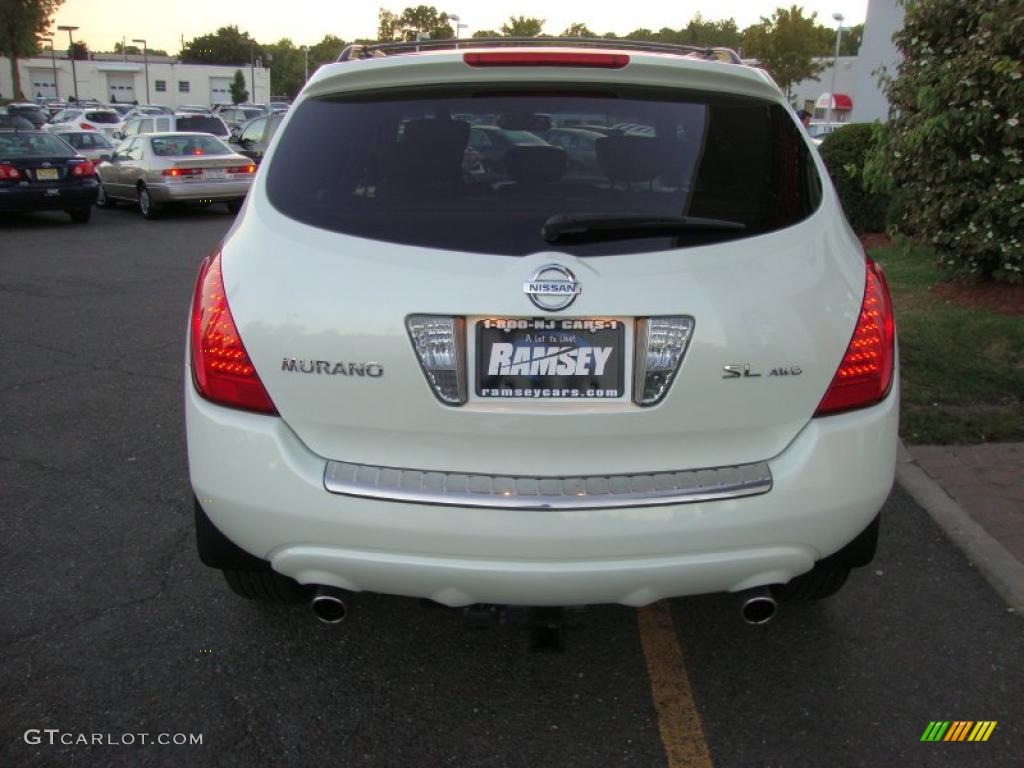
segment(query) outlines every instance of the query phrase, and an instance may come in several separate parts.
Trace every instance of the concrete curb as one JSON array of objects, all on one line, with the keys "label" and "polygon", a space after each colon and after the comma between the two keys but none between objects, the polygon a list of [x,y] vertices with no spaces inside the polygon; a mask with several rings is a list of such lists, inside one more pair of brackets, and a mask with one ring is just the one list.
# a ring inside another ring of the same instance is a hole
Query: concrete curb
[{"label": "concrete curb", "polygon": [[916,463],[901,441],[899,445],[896,472],[897,481],[928,513],[950,539],[958,546],[994,589],[1006,602],[1012,611],[1024,617],[1024,566],[979,524],[937,483]]}]

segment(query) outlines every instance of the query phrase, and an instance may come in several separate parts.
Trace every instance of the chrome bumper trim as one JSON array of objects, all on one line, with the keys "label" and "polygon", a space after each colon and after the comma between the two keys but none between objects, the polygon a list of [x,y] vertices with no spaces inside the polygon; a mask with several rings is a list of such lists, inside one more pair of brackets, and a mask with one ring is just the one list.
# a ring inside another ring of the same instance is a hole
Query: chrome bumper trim
[{"label": "chrome bumper trim", "polygon": [[331,493],[388,501],[418,504],[503,509],[572,510],[622,508],[678,504],[738,498],[766,493],[772,489],[772,475],[766,462],[708,469],[619,475],[562,477],[527,477],[441,472],[376,466],[334,461],[329,461],[325,469],[324,486]]}]

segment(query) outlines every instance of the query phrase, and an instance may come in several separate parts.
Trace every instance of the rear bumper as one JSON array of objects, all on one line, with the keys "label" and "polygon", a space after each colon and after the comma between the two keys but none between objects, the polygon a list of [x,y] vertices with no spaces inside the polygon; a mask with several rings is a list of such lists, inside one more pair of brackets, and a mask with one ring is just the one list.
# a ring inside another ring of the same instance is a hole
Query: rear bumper
[{"label": "rear bumper", "polygon": [[0,212],[22,212],[46,210],[71,210],[91,207],[96,201],[98,183],[92,178],[69,186],[48,186],[32,184],[9,187],[0,187]]},{"label": "rear bumper", "polygon": [[787,581],[853,540],[875,517],[891,489],[895,463],[899,392],[895,390],[876,407],[811,421],[782,453],[768,461],[774,483],[770,492],[750,497],[652,507],[567,510],[483,509],[384,501],[331,494],[324,489],[326,460],[310,452],[279,418],[243,413],[213,405],[196,396],[190,380],[186,380],[186,408],[191,480],[197,496],[211,521],[232,541],[300,582],[428,598],[452,606],[478,602],[547,605],[613,602],[639,606],[665,597],[741,589]]},{"label": "rear bumper", "polygon": [[172,183],[147,183],[151,196],[155,202],[184,202],[241,200],[245,197],[251,186],[251,180],[242,181],[232,180],[219,181],[188,182]]}]

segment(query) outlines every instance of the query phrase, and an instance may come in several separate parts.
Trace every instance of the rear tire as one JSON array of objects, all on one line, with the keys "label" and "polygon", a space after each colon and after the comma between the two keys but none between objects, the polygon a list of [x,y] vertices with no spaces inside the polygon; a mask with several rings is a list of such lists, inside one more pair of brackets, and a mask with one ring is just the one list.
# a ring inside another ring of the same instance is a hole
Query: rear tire
[{"label": "rear tire", "polygon": [[850,568],[832,567],[821,568],[817,566],[811,570],[793,579],[778,590],[778,597],[784,600],[810,601],[824,599],[837,593],[846,582],[850,574]]},{"label": "rear tire", "polygon": [[84,208],[82,209],[68,210],[67,212],[73,222],[83,224],[88,222],[91,218],[92,208]]},{"label": "rear tire", "polygon": [[308,599],[310,590],[292,579],[270,570],[261,571],[223,570],[223,575],[230,589],[236,594],[246,599],[282,603],[293,603]]},{"label": "rear tire", "polygon": [[97,194],[96,205],[98,208],[107,209],[112,208],[116,205],[116,201],[113,199],[108,197],[101,182],[98,187]]},{"label": "rear tire", "polygon": [[817,562],[811,570],[796,577],[786,584],[779,587],[775,590],[778,599],[809,601],[824,599],[835,594],[845,585],[852,569],[867,565],[873,560],[877,547],[880,524],[880,520],[878,516],[857,536],[840,550]]},{"label": "rear tire", "polygon": [[148,189],[144,184],[138,188],[138,205],[140,212],[144,218],[151,220],[159,218],[162,212],[161,206],[153,201]]}]

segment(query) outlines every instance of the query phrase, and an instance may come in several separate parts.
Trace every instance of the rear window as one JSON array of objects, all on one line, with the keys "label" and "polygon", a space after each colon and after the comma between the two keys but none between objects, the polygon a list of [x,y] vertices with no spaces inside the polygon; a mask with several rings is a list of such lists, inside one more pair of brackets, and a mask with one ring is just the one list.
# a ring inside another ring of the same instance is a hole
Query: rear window
[{"label": "rear window", "polygon": [[229,133],[224,123],[217,117],[198,115],[190,115],[188,116],[178,117],[176,121],[176,129],[180,131],[208,133],[218,136],[227,136]]},{"label": "rear window", "polygon": [[205,136],[171,136],[167,137],[153,138],[151,144],[154,154],[158,156],[187,156],[224,155],[233,154],[233,150],[217,138]]},{"label": "rear window", "polygon": [[[583,256],[677,248],[757,235],[787,227],[809,216],[821,202],[820,182],[800,128],[784,107],[763,100],[688,91],[617,88],[591,92],[499,91],[434,90],[308,100],[296,109],[271,161],[266,184],[270,203],[285,215],[316,227],[365,238],[417,246],[510,255],[556,250]],[[721,220],[734,226],[625,237],[620,234],[577,243],[548,242],[541,234],[545,222],[557,215],[684,217]],[[565,142],[567,129],[575,141]]]},{"label": "rear window", "polygon": [[70,157],[76,154],[75,150],[56,137],[39,131],[38,133],[22,133],[0,134],[0,160],[40,157]]},{"label": "rear window", "polygon": [[85,112],[85,119],[92,122],[104,124],[115,124],[120,123],[121,119],[117,112],[111,111],[99,111],[95,112]]}]

